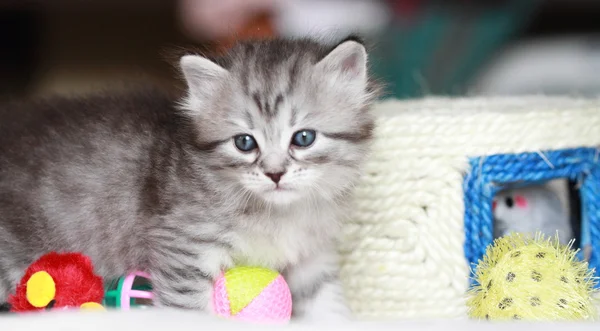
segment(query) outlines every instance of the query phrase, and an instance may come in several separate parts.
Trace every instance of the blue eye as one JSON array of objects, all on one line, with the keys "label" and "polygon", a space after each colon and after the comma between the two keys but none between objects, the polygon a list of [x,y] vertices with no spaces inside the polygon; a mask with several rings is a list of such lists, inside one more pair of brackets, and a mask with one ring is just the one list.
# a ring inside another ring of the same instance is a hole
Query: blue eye
[{"label": "blue eye", "polygon": [[292,139],[292,144],[299,147],[307,147],[311,145],[315,140],[316,136],[316,132],[313,130],[300,130],[302,131],[297,131],[294,135]]},{"label": "blue eye", "polygon": [[240,151],[247,152],[251,151],[257,148],[257,144],[255,140],[251,135],[243,134],[242,135],[238,135],[234,137],[234,141],[235,145]]}]

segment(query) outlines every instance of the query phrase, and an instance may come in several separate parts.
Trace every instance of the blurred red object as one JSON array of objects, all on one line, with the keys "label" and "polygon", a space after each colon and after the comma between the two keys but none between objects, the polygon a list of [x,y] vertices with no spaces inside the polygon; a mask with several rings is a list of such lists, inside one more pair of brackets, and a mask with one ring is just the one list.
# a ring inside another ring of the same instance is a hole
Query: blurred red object
[{"label": "blurred red object", "polygon": [[269,31],[272,31],[271,22],[267,23],[269,14],[272,13],[278,0],[178,0],[178,15],[185,33],[193,39],[200,41],[210,40],[211,41],[231,38],[234,35],[248,34],[261,36],[265,34],[264,30],[268,25]]},{"label": "blurred red object", "polygon": [[269,14],[261,14],[252,18],[248,23],[243,26],[236,32],[217,40],[217,44],[220,49],[228,49],[237,41],[251,39],[263,39],[270,38],[276,35],[271,18]]},{"label": "blurred red object", "polygon": [[60,253],[52,252],[41,257],[29,266],[16,289],[16,293],[10,296],[8,300],[11,312],[22,312],[76,308],[100,308],[104,297],[103,279],[95,274],[91,260],[87,256],[77,253]]},{"label": "blurred red object", "polygon": [[423,0],[389,0],[388,2],[396,15],[405,18],[410,17],[416,14],[422,4]]}]

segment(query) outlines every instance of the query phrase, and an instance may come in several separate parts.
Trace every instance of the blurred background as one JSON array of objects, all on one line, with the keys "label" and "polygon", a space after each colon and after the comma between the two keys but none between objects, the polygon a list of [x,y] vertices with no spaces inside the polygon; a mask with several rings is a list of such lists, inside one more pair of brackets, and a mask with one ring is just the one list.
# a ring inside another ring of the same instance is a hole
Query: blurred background
[{"label": "blurred background", "polygon": [[196,46],[210,52],[225,48],[238,38],[311,35],[323,38],[335,38],[350,32],[361,33],[374,46],[370,61],[375,74],[387,84],[385,97],[410,98],[424,95],[525,94],[538,93],[591,95],[600,92],[600,0],[286,0],[0,0],[0,97],[11,98],[53,93],[74,94],[138,82],[151,82],[176,90],[181,88],[178,73],[169,61],[169,51],[180,46]]}]

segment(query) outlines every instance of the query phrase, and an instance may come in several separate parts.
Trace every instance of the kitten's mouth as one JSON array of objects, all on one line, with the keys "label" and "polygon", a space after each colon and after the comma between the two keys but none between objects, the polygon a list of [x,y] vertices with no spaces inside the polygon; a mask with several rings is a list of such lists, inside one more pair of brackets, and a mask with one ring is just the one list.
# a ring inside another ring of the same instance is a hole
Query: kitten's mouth
[{"label": "kitten's mouth", "polygon": [[274,186],[272,186],[266,190],[268,192],[273,193],[277,193],[290,192],[294,189],[285,185],[277,184]]},{"label": "kitten's mouth", "polygon": [[266,200],[279,205],[288,205],[293,202],[297,200],[300,196],[295,188],[286,186],[276,185],[278,186],[271,186],[263,191],[262,197]]}]

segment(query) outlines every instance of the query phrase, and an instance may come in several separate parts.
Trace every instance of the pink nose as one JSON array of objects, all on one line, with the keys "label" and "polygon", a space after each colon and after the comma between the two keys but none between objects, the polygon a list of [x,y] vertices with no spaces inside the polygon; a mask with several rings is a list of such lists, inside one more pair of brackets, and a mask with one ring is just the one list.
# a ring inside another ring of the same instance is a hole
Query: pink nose
[{"label": "pink nose", "polygon": [[281,179],[281,178],[284,174],[283,172],[280,172],[276,173],[265,173],[265,175],[271,179],[274,183],[278,184]]}]

